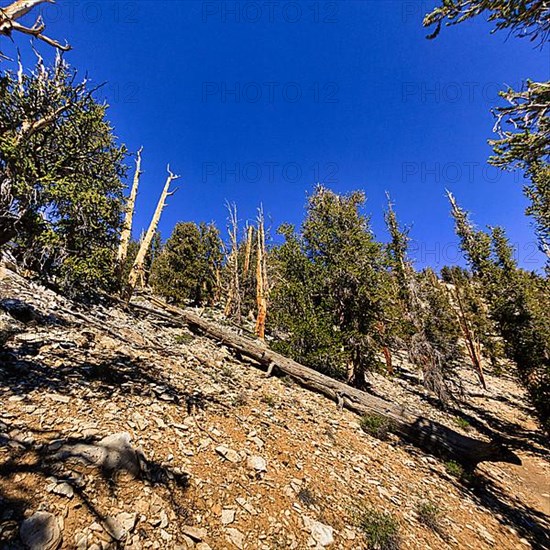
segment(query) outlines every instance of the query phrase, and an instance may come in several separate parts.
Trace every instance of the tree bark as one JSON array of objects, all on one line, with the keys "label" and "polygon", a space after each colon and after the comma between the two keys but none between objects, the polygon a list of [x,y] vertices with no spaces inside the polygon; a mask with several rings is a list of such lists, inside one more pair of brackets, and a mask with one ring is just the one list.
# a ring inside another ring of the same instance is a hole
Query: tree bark
[{"label": "tree bark", "polygon": [[137,152],[136,161],[136,166],[130,195],[126,204],[124,222],[121,234],[120,242],[117,254],[117,259],[119,272],[122,276],[122,268],[127,256],[128,248],[131,236],[133,218],[140,176],[141,176],[141,156],[143,148],[142,146]]},{"label": "tree bark", "polygon": [[160,219],[165,203],[167,197],[173,195],[175,191],[169,192],[169,188],[172,181],[179,178],[171,172],[168,165],[168,176],[163,190],[147,232],[141,243],[140,247],[129,275],[127,287],[125,291],[125,299],[129,300],[139,280],[143,280],[144,274],[144,264],[147,253],[150,247]]},{"label": "tree bark", "polygon": [[238,247],[238,217],[236,204],[231,204],[227,203],[227,207],[229,212],[229,233],[231,244],[231,251],[228,259],[228,263],[230,268],[230,280],[224,313],[225,317],[233,317],[239,324],[241,320],[241,304],[240,283],[239,270]]},{"label": "tree bark", "polygon": [[247,229],[247,234],[245,250],[245,256],[243,268],[243,277],[245,277],[248,273],[250,265],[251,253],[252,249],[253,227],[251,224]]},{"label": "tree bark", "polygon": [[260,208],[258,219],[257,242],[257,255],[256,278],[257,302],[257,317],[255,329],[256,334],[261,341],[265,340],[265,327],[267,311],[267,273],[265,261],[265,241],[263,211]]},{"label": "tree bark", "polygon": [[40,15],[32,27],[25,27],[16,21],[27,14],[38,5],[46,3],[54,3],[54,0],[17,0],[8,6],[0,10],[0,35],[9,35],[14,31],[33,36],[62,51],[67,51],[72,48],[67,44],[63,45],[51,38],[43,34],[45,26]]},{"label": "tree bark", "polygon": [[186,326],[220,342],[245,357],[249,357],[266,368],[275,368],[294,379],[301,385],[327,396],[353,412],[363,415],[377,415],[388,419],[391,423],[393,432],[414,445],[432,454],[457,461],[471,468],[484,461],[505,462],[521,464],[519,457],[498,442],[486,442],[463,435],[441,424],[331,378],[268,349],[260,342],[238,335],[227,329],[205,320],[193,312],[169,306],[154,297],[152,302],[165,311],[159,311],[152,308],[130,304],[135,309],[154,314],[179,326]]}]

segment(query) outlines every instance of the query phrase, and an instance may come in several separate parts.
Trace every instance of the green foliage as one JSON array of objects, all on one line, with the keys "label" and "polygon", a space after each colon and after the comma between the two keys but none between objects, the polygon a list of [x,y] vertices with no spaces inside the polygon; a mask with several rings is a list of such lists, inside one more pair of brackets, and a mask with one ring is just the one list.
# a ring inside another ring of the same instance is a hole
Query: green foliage
[{"label": "green foliage", "polygon": [[179,305],[184,305],[190,300],[195,306],[207,303],[211,305],[216,301],[217,283],[222,259],[221,242],[218,230],[212,225],[207,225],[203,223],[198,226],[192,222],[179,222],[174,228],[173,232],[160,252],[154,260],[152,265],[150,281],[154,291],[160,295],[173,301]]},{"label": "green foliage", "polygon": [[[526,85],[519,91],[510,88],[500,93],[506,104],[493,110],[496,120],[495,129],[499,135],[498,139],[488,140],[494,151],[488,162],[506,170],[521,168],[530,182],[524,186],[524,192],[531,202],[525,213],[534,217],[536,231],[541,249],[547,256],[547,269],[550,269],[550,181],[549,169],[550,147],[550,114],[548,108],[550,101],[550,81],[538,82],[527,80]],[[441,4],[435,7],[424,19],[424,27],[436,26],[429,38],[436,38],[444,21],[448,27],[485,13],[490,21],[496,22],[496,30],[509,30],[519,37],[528,37],[532,40],[538,40],[544,47],[550,33],[550,8],[547,1],[539,0],[441,0]]]},{"label": "green foliage", "polygon": [[452,476],[461,479],[465,472],[463,466],[457,462],[452,460],[449,460],[444,463],[445,468],[447,472]]},{"label": "green foliage", "polygon": [[357,192],[342,196],[320,186],[308,200],[305,219],[299,235],[288,224],[279,230],[285,237],[285,243],[273,250],[270,259],[274,274],[274,287],[271,294],[270,321],[272,330],[279,336],[274,346],[277,350],[319,370],[341,379],[348,377],[352,384],[362,388],[365,384],[365,371],[379,368],[378,352],[380,348],[377,324],[383,320],[384,304],[383,284],[387,279],[383,263],[382,246],[373,239],[368,219],[359,211],[365,200],[363,193]]},{"label": "green foliage", "polygon": [[423,501],[417,505],[416,511],[419,521],[430,529],[436,532],[441,532],[441,522],[442,510],[437,504],[431,501]]},{"label": "green foliage", "polygon": [[[522,169],[529,182],[524,187],[524,192],[531,202],[525,212],[534,218],[536,230],[541,250],[548,256],[548,265],[550,265],[550,166],[548,162],[550,155],[550,115],[547,110],[550,103],[550,82],[538,82],[527,81],[525,88],[518,92],[510,89],[500,94],[507,102],[507,106],[496,109],[498,139],[489,141],[495,153],[489,160],[491,164],[504,169]],[[507,124],[503,127],[502,121]]]},{"label": "green foliage", "polygon": [[461,417],[456,417],[454,420],[455,424],[460,428],[464,430],[469,430],[471,427],[469,421]]},{"label": "green foliage", "polygon": [[[466,212],[452,201],[453,212],[462,246],[489,309],[489,313],[504,341],[506,354],[517,366],[520,379],[525,386],[544,428],[550,432],[550,318],[548,314],[550,306],[550,288],[548,279],[519,269],[513,257],[513,251],[502,228],[493,228],[490,234],[475,230],[467,218]],[[489,254],[481,259],[470,251],[477,246],[479,238],[490,243]]]},{"label": "green foliage", "polygon": [[10,242],[16,258],[35,271],[44,279],[70,292],[91,288],[111,289],[115,282],[112,266],[121,222],[125,148],[117,145],[111,126],[105,119],[106,106],[96,102],[86,83],[75,84],[76,75],[59,56],[53,68],[46,68],[40,60],[35,70],[29,74],[16,75],[5,71],[0,78],[0,246]]},{"label": "green foliage", "polygon": [[361,511],[358,522],[359,526],[365,535],[367,543],[367,548],[381,550],[398,550],[401,546],[400,528],[397,519],[389,513],[379,511],[374,508],[367,508]]},{"label": "green foliage", "polygon": [[360,425],[363,431],[376,438],[382,440],[387,440],[393,428],[393,423],[388,418],[375,414],[367,414],[362,417],[360,421]]},{"label": "green foliage", "polygon": [[528,36],[532,40],[540,39],[541,43],[545,41],[550,31],[550,24],[549,9],[545,2],[538,0],[440,0],[441,4],[433,9],[433,11],[425,16],[423,24],[427,27],[435,25],[435,29],[429,38],[434,38],[439,34],[442,23],[451,26],[485,13],[488,15],[488,20],[496,23],[495,30],[510,30],[520,37]]}]

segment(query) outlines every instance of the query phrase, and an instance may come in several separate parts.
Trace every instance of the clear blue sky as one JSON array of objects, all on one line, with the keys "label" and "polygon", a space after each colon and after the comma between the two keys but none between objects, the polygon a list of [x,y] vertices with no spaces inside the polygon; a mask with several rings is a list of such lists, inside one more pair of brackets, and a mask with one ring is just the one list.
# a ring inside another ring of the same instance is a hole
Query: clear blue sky
[{"label": "clear blue sky", "polygon": [[[74,46],[65,59],[95,82],[109,82],[103,93],[110,105],[109,116],[121,141],[132,151],[144,145],[143,170],[135,229],[145,228],[165,179],[167,162],[181,176],[178,193],[169,201],[159,228],[166,238],[177,220],[214,221],[224,230],[226,221],[225,200],[236,201],[242,221],[253,218],[260,201],[275,227],[285,221],[300,224],[307,192],[319,181],[340,192],[361,188],[368,194],[367,210],[378,238],[386,239],[383,222],[384,191],[390,191],[402,222],[411,224],[418,264],[439,267],[459,259],[444,189],[450,188],[479,225],[504,225],[518,248],[521,264],[531,269],[543,265],[529,221],[523,214],[525,206],[519,175],[501,173],[486,165],[493,121],[490,109],[497,101],[497,90],[507,84],[518,88],[524,79],[549,79],[549,52],[503,33],[490,34],[491,26],[481,19],[444,30],[435,41],[426,40],[421,18],[435,2],[389,0],[274,2],[233,1],[61,0],[42,9],[47,33]],[[28,60],[27,38],[17,38]],[[42,44],[38,48],[45,53],[50,49]]]}]

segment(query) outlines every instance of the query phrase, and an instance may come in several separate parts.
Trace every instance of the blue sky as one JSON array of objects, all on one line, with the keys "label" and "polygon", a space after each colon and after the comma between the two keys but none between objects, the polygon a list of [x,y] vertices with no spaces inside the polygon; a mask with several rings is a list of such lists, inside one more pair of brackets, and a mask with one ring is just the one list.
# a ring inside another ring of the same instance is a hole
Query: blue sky
[{"label": "blue sky", "polygon": [[[531,270],[542,265],[529,219],[525,217],[521,175],[502,173],[486,165],[493,122],[490,108],[498,102],[497,90],[508,85],[519,87],[524,79],[549,79],[549,54],[503,32],[490,35],[491,26],[481,19],[444,30],[435,41],[426,40],[421,18],[435,2],[390,0],[274,2],[262,1],[61,0],[42,9],[48,34],[74,46],[65,59],[95,82],[108,82],[101,94],[110,104],[109,116],[121,141],[132,151],[144,146],[142,179],[135,222],[136,234],[147,225],[166,176],[166,163],[182,176],[177,194],[170,199],[159,228],[166,238],[177,220],[214,221],[224,230],[226,222],[225,200],[237,202],[241,220],[254,219],[256,206],[262,202],[274,228],[283,222],[301,223],[306,194],[319,181],[340,192],[363,188],[368,196],[367,207],[377,237],[386,239],[383,222],[384,192],[390,191],[401,221],[412,226],[413,254],[419,264],[437,267],[460,260],[444,190],[450,188],[479,225],[503,225],[517,246],[520,263]],[[16,39],[27,61],[31,59],[27,38]],[[40,44],[39,50],[47,55],[49,48]]]}]

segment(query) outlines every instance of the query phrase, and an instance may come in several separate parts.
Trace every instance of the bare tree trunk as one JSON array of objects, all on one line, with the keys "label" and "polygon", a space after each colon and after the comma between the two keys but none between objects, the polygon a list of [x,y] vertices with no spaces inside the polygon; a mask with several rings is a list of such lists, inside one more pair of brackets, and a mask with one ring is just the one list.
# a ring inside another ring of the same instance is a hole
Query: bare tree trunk
[{"label": "bare tree trunk", "polygon": [[253,226],[249,226],[247,229],[247,233],[245,251],[245,256],[243,270],[243,277],[245,277],[248,273],[250,265],[252,246],[253,230]]},{"label": "bare tree trunk", "polygon": [[171,167],[167,166],[168,176],[163,190],[147,232],[141,244],[129,276],[127,287],[125,293],[126,300],[129,300],[138,282],[143,281],[144,273],[144,264],[147,253],[150,247],[160,219],[165,203],[167,197],[173,195],[176,191],[169,192],[169,188],[172,181],[179,178],[181,176],[174,175],[170,170]]},{"label": "bare tree trunk", "polygon": [[256,289],[257,301],[257,311],[258,309],[255,332],[259,339],[265,340],[265,326],[267,311],[267,274],[265,252],[265,235],[263,210],[260,207],[258,218],[257,243]]},{"label": "bare tree trunk", "polygon": [[248,357],[271,370],[275,368],[281,372],[292,377],[296,382],[305,387],[321,393],[338,402],[344,407],[359,414],[374,414],[390,420],[391,430],[406,440],[430,453],[447,458],[451,458],[471,467],[483,461],[497,461],[521,464],[519,457],[498,442],[486,442],[463,435],[445,426],[397,405],[347,385],[268,349],[264,344],[237,334],[224,327],[220,327],[202,318],[194,312],[173,307],[166,304],[157,299],[152,299],[153,303],[162,308],[164,312],[131,303],[131,307],[139,311],[154,314],[178,326],[188,326],[194,330],[217,340],[244,357]]},{"label": "bare tree trunk", "polygon": [[123,271],[123,266],[127,256],[129,242],[131,237],[132,225],[133,218],[140,176],[141,176],[141,156],[143,148],[142,146],[137,152],[136,161],[136,166],[130,195],[126,204],[124,222],[121,234],[120,242],[117,255],[117,260],[120,277]]},{"label": "bare tree trunk", "polygon": [[231,275],[226,304],[224,311],[225,317],[234,317],[237,322],[241,323],[241,303],[239,273],[238,250],[238,218],[236,205],[227,204],[229,215],[229,233],[231,245],[231,250],[228,261],[230,267]]},{"label": "bare tree trunk", "polygon": [[13,30],[21,33],[33,36],[62,51],[67,51],[72,48],[67,44],[63,45],[51,38],[42,34],[46,28],[40,15],[32,27],[26,27],[16,21],[28,13],[37,6],[46,3],[54,3],[54,0],[17,0],[8,6],[0,10],[0,35],[5,35],[10,36]]}]

